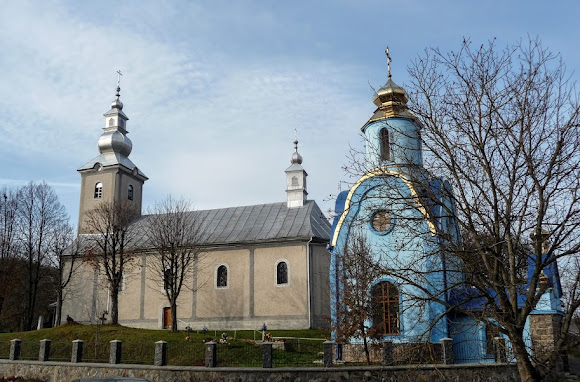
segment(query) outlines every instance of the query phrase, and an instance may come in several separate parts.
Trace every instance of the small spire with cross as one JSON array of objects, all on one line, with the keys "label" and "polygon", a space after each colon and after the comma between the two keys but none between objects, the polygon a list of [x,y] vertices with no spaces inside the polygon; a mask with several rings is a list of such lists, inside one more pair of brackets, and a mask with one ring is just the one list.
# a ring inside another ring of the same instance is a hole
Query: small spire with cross
[{"label": "small spire with cross", "polygon": [[298,133],[296,128],[294,129],[295,133],[295,137],[294,144],[295,152],[297,152],[298,145],[298,141],[297,137]]},{"label": "small spire with cross", "polygon": [[116,96],[118,100],[120,96],[120,80],[122,75],[121,70],[117,70],[118,78],[117,85],[117,89]]},{"label": "small spire with cross", "polygon": [[387,57],[388,74],[388,78],[391,79],[391,62],[392,60],[389,53],[389,47],[387,46],[385,50],[385,53]]}]

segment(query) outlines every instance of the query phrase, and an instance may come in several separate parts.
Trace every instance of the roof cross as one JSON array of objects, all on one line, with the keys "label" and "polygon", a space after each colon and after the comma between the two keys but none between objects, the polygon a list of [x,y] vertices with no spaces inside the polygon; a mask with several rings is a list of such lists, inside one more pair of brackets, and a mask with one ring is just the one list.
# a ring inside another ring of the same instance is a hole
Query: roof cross
[{"label": "roof cross", "polygon": [[120,95],[120,80],[122,75],[121,70],[117,70],[118,78],[116,92],[117,101],[119,99]]},{"label": "roof cross", "polygon": [[387,45],[385,52],[386,56],[387,56],[388,74],[388,78],[391,79],[391,64],[392,60],[389,54],[389,48]]}]

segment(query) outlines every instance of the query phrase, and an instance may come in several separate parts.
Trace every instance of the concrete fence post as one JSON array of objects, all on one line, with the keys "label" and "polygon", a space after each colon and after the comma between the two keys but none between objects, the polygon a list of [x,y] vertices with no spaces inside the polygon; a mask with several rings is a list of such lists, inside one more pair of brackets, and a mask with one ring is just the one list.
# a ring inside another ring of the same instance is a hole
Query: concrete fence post
[{"label": "concrete fence post", "polygon": [[272,368],[273,366],[273,344],[270,342],[265,342],[261,344],[262,352],[262,367],[265,368]]},{"label": "concrete fence post", "polygon": [[18,360],[20,359],[21,351],[21,342],[23,342],[19,339],[14,339],[10,341],[12,342],[11,343],[10,351],[9,360],[15,361],[13,360]]},{"label": "concrete fence post", "polygon": [[72,346],[71,363],[80,363],[82,362],[83,352],[84,341],[82,340],[75,340],[73,341],[72,342]]},{"label": "concrete fence post", "polygon": [[207,342],[205,345],[205,367],[212,368],[217,366],[217,343],[215,342]]},{"label": "concrete fence post", "polygon": [[157,366],[163,366],[167,365],[167,342],[163,341],[157,341],[155,344],[155,350],[154,365]]},{"label": "concrete fence post", "polygon": [[394,363],[394,343],[391,341],[386,340],[382,342],[383,348],[383,362],[382,362],[384,366],[392,366]]},{"label": "concrete fence post", "polygon": [[447,365],[454,364],[453,344],[453,340],[450,338],[443,338],[440,340],[441,344],[442,354],[442,358],[443,364]]},{"label": "concrete fence post", "polygon": [[112,364],[119,364],[121,363],[122,355],[122,341],[118,340],[114,340],[110,341],[110,350],[109,363]]},{"label": "concrete fence post", "polygon": [[40,341],[39,357],[38,360],[42,362],[50,361],[49,360],[50,356],[51,344],[51,340],[49,339],[44,339]]},{"label": "concrete fence post", "polygon": [[507,363],[506,343],[505,339],[501,337],[495,337],[494,340],[495,340],[496,354],[495,361],[498,363]]},{"label": "concrete fence post", "polygon": [[324,367],[332,367],[333,365],[333,350],[334,342],[332,341],[324,341],[323,346],[323,361]]}]

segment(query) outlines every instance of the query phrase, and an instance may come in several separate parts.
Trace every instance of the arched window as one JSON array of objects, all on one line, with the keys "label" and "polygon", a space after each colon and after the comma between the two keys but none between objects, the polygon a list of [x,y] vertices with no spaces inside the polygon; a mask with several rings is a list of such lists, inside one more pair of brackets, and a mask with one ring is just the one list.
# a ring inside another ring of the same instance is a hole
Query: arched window
[{"label": "arched window", "polygon": [[217,270],[216,281],[216,287],[219,288],[226,288],[228,285],[228,270],[226,265],[220,265]]},{"label": "arched window", "polygon": [[129,185],[128,188],[128,200],[133,200],[134,189],[132,185]]},{"label": "arched window", "polygon": [[101,182],[99,182],[95,184],[94,193],[94,197],[95,199],[99,199],[102,198],[103,191],[102,190],[103,186]]},{"label": "arched window", "polygon": [[377,334],[388,335],[400,334],[399,311],[399,292],[397,287],[392,283],[387,281],[383,281],[373,286],[371,292],[373,317],[372,318],[372,325]]},{"label": "arched window", "polygon": [[386,161],[387,161],[391,160],[390,149],[390,139],[389,132],[386,128],[382,128],[384,129],[381,129],[379,134],[380,146],[380,156],[381,160]]},{"label": "arched window", "polygon": [[279,285],[288,284],[288,266],[286,262],[282,261],[280,261],[277,265],[276,270],[277,280],[277,284]]}]

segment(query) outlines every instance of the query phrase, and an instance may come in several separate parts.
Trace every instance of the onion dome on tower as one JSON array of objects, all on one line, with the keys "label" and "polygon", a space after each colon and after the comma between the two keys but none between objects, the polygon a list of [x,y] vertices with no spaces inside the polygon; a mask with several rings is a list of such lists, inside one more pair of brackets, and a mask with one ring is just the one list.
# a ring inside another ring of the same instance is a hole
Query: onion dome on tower
[{"label": "onion dome on tower", "polygon": [[416,115],[411,112],[407,107],[408,97],[406,91],[392,80],[391,67],[390,65],[391,61],[388,48],[385,50],[388,60],[388,80],[376,93],[373,99],[373,103],[378,107],[373,116],[367,124],[375,119],[394,117],[409,118],[417,121]]},{"label": "onion dome on tower", "polygon": [[366,137],[366,156],[368,163],[375,167],[394,166],[401,168],[401,166],[422,166],[421,142],[419,133],[421,126],[416,115],[407,108],[408,97],[406,91],[392,80],[391,69],[391,60],[388,47],[385,51],[387,56],[388,72],[388,80],[374,95],[373,102],[377,107],[372,116],[361,128]]},{"label": "onion dome on tower", "polygon": [[123,104],[120,100],[120,88],[118,84],[116,91],[115,99],[111,104],[111,109],[104,114],[105,120],[105,124],[104,131],[98,141],[98,148],[101,154],[77,170],[80,171],[94,168],[95,166],[105,168],[109,166],[121,165],[131,171],[135,171],[137,175],[147,178],[128,157],[132,150],[132,143],[127,134],[126,123],[129,119],[123,111]]}]

